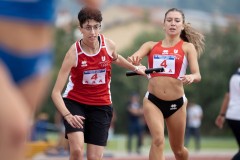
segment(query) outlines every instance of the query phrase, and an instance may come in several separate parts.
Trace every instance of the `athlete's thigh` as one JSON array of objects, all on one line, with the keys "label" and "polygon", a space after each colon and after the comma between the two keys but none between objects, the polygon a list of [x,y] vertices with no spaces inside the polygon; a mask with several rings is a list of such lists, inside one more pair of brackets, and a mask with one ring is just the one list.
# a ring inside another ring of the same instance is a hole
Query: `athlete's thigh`
[{"label": "athlete's thigh", "polygon": [[33,113],[35,112],[36,108],[40,106],[43,100],[48,94],[50,90],[49,89],[49,84],[51,77],[50,73],[47,73],[43,75],[37,75],[29,78],[19,85],[20,90],[22,94],[25,98],[31,108],[27,108]]},{"label": "athlete's thigh", "polygon": [[104,148],[106,147],[92,144],[87,144],[87,157],[88,157],[93,154],[97,157],[102,157],[103,156]]},{"label": "athlete's thigh", "polygon": [[16,160],[17,158],[15,157],[22,157],[24,152],[23,151],[25,148],[25,144],[30,125],[29,124],[27,111],[25,109],[27,104],[25,102],[23,98],[19,92],[17,87],[12,83],[8,73],[6,69],[0,61],[0,89],[1,87],[0,96],[0,153],[1,157],[0,159]]},{"label": "athlete's thigh", "polygon": [[70,148],[71,149],[73,150],[78,149],[83,149],[84,145],[84,137],[83,132],[79,132],[81,131],[77,132],[74,132],[68,133],[68,140]]},{"label": "athlete's thigh", "polygon": [[108,135],[111,122],[112,118],[112,114],[113,110],[111,106],[107,105],[108,106],[89,106],[87,110],[87,117],[85,121],[84,135],[85,139],[85,143],[97,145],[102,146],[106,146],[107,144]]},{"label": "athlete's thigh", "polygon": [[161,136],[159,137],[164,137],[164,120],[163,115],[159,108],[157,107],[151,102],[146,98],[144,98],[143,102],[143,106],[144,116],[147,123],[149,129],[153,138],[156,137]]},{"label": "athlete's thigh", "polygon": [[26,129],[28,121],[28,114],[26,108],[27,104],[24,98],[18,88],[12,81],[10,77],[6,68],[0,60],[0,86],[1,90],[0,95],[0,127],[4,126],[8,128],[4,128],[6,129],[11,129],[15,128],[15,129],[19,128],[20,129],[22,127]]},{"label": "athlete's thigh", "polygon": [[172,149],[182,147],[184,143],[184,137],[186,125],[186,108],[187,102],[185,102],[181,108],[176,112],[168,118],[166,119],[166,123],[168,131],[168,133],[170,144],[172,148]]}]

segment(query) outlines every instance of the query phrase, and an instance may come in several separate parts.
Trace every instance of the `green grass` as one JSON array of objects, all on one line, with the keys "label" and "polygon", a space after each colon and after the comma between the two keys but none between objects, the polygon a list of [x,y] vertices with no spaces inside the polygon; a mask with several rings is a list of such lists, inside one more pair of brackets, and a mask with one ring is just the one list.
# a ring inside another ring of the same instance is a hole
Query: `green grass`
[{"label": "green grass", "polygon": [[[201,150],[235,150],[237,149],[237,145],[234,138],[232,137],[216,137],[218,138],[212,137],[202,137],[201,142]],[[118,135],[111,139],[109,140],[106,148],[109,150],[116,151],[126,151],[127,141],[127,140],[126,136],[122,135]],[[144,144],[142,148],[147,149],[149,149],[151,144],[151,136],[150,138],[149,136],[144,138]],[[165,145],[165,150],[171,150],[169,142],[167,137],[166,136]],[[190,150],[194,150],[194,146],[195,146],[193,139],[191,139],[188,148]],[[136,139],[134,139],[133,142],[133,146],[136,146]]]},{"label": "green grass", "polygon": [[[201,142],[201,150],[237,150],[237,144],[234,138],[232,137],[202,137]],[[126,135],[115,135],[113,138],[108,140],[108,143],[106,149],[112,151],[126,152],[127,144],[127,139]],[[149,150],[150,149],[151,141],[151,137],[149,136],[145,136],[144,139],[144,143],[142,148],[145,150]],[[49,134],[48,135],[48,139],[52,141],[57,141],[57,134],[55,133],[51,133]],[[171,150],[168,138],[166,136],[165,145],[165,149],[166,151],[170,151]],[[195,146],[193,139],[191,139],[189,143],[188,149],[190,150],[194,150],[194,146]],[[135,148],[136,144],[136,140],[134,137],[133,142],[133,148]]]},{"label": "green grass", "polygon": [[[201,143],[202,148],[205,149],[215,149],[219,150],[224,149],[237,149],[237,144],[234,138],[232,137],[220,137],[216,138],[212,137],[206,137],[204,138],[203,136]],[[195,147],[194,146],[194,143],[192,139],[189,146],[191,148]]]}]

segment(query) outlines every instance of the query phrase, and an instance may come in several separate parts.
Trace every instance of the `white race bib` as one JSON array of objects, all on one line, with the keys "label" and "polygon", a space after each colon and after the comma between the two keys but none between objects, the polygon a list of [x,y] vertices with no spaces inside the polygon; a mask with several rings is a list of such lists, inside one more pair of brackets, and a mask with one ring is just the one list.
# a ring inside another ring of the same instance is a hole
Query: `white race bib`
[{"label": "white race bib", "polygon": [[106,69],[101,69],[97,70],[92,70],[84,71],[83,74],[83,79],[82,83],[84,84],[95,85],[101,84],[105,84],[105,81]]},{"label": "white race bib", "polygon": [[169,55],[154,55],[153,58],[153,68],[157,68],[162,67],[164,68],[164,72],[160,72],[163,74],[175,74],[175,60],[176,60],[175,56]]}]

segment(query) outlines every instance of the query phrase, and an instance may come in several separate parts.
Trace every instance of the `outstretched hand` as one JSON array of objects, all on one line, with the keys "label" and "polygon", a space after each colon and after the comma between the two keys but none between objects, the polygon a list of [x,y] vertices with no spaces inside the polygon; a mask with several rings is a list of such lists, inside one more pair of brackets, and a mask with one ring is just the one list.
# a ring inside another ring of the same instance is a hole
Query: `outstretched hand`
[{"label": "outstretched hand", "polygon": [[137,68],[135,72],[141,75],[142,75],[146,76],[145,69],[146,71],[146,67],[142,65],[138,66],[136,66]]},{"label": "outstretched hand", "polygon": [[127,58],[128,61],[134,65],[139,66],[141,65],[141,60],[143,59],[137,56],[131,56]]}]

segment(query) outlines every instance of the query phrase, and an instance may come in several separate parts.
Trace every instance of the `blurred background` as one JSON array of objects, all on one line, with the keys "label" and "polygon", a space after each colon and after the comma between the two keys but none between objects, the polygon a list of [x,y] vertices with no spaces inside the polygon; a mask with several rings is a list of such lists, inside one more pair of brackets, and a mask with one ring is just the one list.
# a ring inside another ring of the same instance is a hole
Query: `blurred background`
[{"label": "blurred background", "polygon": [[[103,21],[101,33],[115,42],[117,46],[118,53],[126,57],[132,54],[146,41],[158,41],[163,38],[162,24],[164,15],[169,8],[176,7],[182,10],[185,14],[187,23],[189,23],[204,34],[206,39],[206,47],[203,55],[199,60],[200,68],[203,80],[199,83],[185,86],[185,94],[188,99],[197,103],[202,107],[203,115],[201,129],[201,151],[232,151],[233,153],[237,151],[237,145],[229,128],[225,125],[223,129],[219,130],[215,125],[215,120],[219,112],[225,92],[228,91],[228,84],[230,76],[236,71],[237,65],[234,61],[240,58],[240,9],[240,0],[234,0],[157,0],[107,0],[102,8]],[[127,152],[127,137],[128,130],[127,126],[128,112],[128,103],[132,93],[139,93],[141,101],[147,90],[147,80],[142,77],[125,77],[125,70],[113,64],[111,88],[113,103],[113,107],[116,115],[113,132],[108,142],[107,151],[114,152]],[[77,15],[79,10],[82,6],[74,0],[59,0],[55,25],[55,61],[52,84],[55,80],[63,59],[67,51],[72,44],[81,37],[77,28],[78,24]],[[53,125],[55,122],[55,116],[57,111],[52,101],[49,93],[46,100],[38,114],[42,113],[46,113],[48,117],[47,121]],[[143,144],[141,148],[142,153],[148,153],[150,144],[150,136],[146,127],[144,127],[143,138]],[[47,129],[45,140],[53,142],[57,139],[58,135],[57,130],[52,126]],[[190,140],[189,149],[194,151],[194,145],[193,140]],[[166,150],[171,151],[167,140],[166,140]],[[146,65],[146,59],[142,63]],[[132,143],[135,143],[135,138]]]}]

